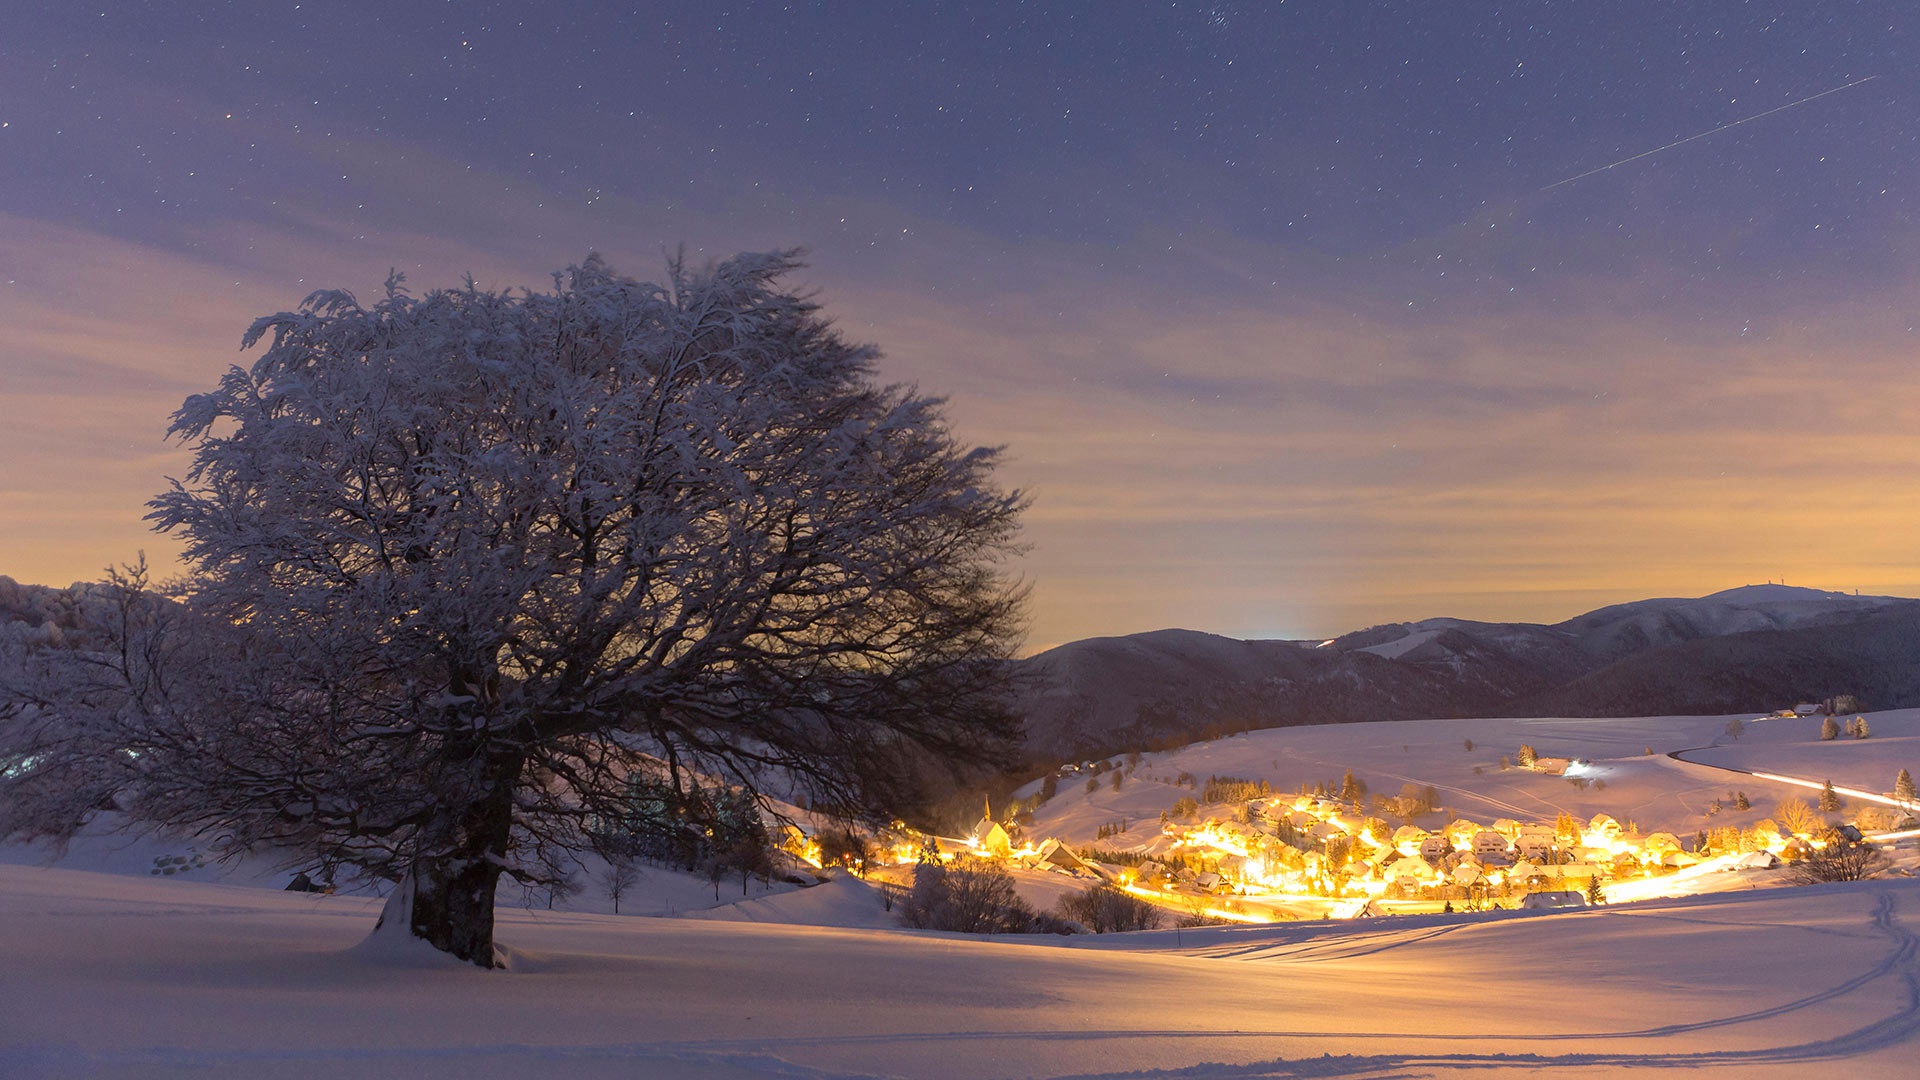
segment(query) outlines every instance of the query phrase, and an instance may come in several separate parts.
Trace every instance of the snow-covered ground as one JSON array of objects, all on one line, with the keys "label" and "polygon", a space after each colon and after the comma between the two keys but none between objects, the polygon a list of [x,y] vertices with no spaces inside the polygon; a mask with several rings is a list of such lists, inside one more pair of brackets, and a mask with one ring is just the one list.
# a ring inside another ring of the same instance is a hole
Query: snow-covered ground
[{"label": "snow-covered ground", "polygon": [[[1866,740],[1819,741],[1820,718],[1760,719],[1752,716],[1617,718],[1493,718],[1312,726],[1261,730],[1145,756],[1115,791],[1104,774],[1089,792],[1083,779],[1062,779],[1056,796],[1038,809],[1029,836],[1056,836],[1075,845],[1092,844],[1101,825],[1137,822],[1129,833],[1102,844],[1122,848],[1158,833],[1160,813],[1181,797],[1199,793],[1175,783],[1184,772],[1201,784],[1211,775],[1268,781],[1277,792],[1291,793],[1303,784],[1338,783],[1348,768],[1375,794],[1394,794],[1407,784],[1435,787],[1445,810],[1480,822],[1504,818],[1552,823],[1561,811],[1584,821],[1601,812],[1650,832],[1663,829],[1684,837],[1704,828],[1755,825],[1787,797],[1811,801],[1813,793],[1804,788],[1673,760],[1667,751],[1707,747],[1686,756],[1697,762],[1854,784],[1867,790],[1891,791],[1899,768],[1920,771],[1920,709],[1866,713],[1872,735]],[[1501,766],[1524,742],[1546,756],[1583,759],[1583,786],[1568,778]],[[1735,810],[1734,795],[1745,792],[1752,808]],[[1741,719],[1744,734],[1730,739],[1727,725]],[[1040,789],[1036,781],[1015,794],[1029,798]]]},{"label": "snow-covered ground", "polygon": [[[1822,717],[1766,719],[1747,724],[1739,739],[1720,738],[1714,746],[1686,754],[1688,760],[1730,768],[1830,780],[1836,785],[1891,795],[1899,770],[1920,771],[1920,709],[1863,714],[1871,733],[1867,739],[1856,739],[1843,734],[1833,740],[1820,740]],[[1854,717],[1844,714],[1835,719],[1842,727]]]},{"label": "snow-covered ground", "polygon": [[[0,1077],[436,1077],[1085,1076],[1393,1077],[1479,1073],[1581,1075],[1713,1067],[1730,1076],[1795,1076],[1823,1062],[1852,1077],[1910,1076],[1920,1018],[1920,880],[1895,876],[1851,886],[1756,889],[1780,879],[1768,871],[1685,870],[1687,896],[1554,914],[1511,912],[1313,921],[1088,937],[976,938],[899,929],[879,893],[853,878],[802,889],[721,883],[652,868],[623,895],[621,916],[591,874],[553,909],[503,890],[499,935],[513,969],[484,973],[420,948],[368,944],[378,898],[281,892],[288,875],[264,863],[208,864],[189,841],[133,840],[93,831],[52,867],[40,849],[0,849]],[[1283,792],[1353,772],[1378,793],[1432,784],[1452,810],[1477,819],[1612,815],[1652,831],[1750,823],[1802,788],[1715,770],[1712,765],[1818,777],[1885,791],[1920,740],[1920,711],[1868,714],[1872,738],[1820,742],[1817,719],[1745,721],[1735,740],[1724,717],[1472,720],[1274,729],[1144,756],[1120,784],[1064,781],[1027,832],[1089,844],[1103,823],[1137,821],[1134,840],[1158,830],[1160,812],[1211,774],[1266,781]],[[1585,789],[1558,777],[1498,766],[1522,744],[1593,764]],[[1019,869],[1019,889],[1040,908],[1086,883],[1059,875]],[[1736,789],[1750,796],[1752,810],[1705,811]],[[1633,898],[1632,881],[1608,886],[1615,901]]]},{"label": "snow-covered ground", "polygon": [[438,1077],[1077,1076],[1395,1077],[1478,1073],[1579,1075],[1717,1067],[1723,1076],[1802,1077],[1810,1066],[1852,1077],[1911,1077],[1920,1008],[1920,881],[1757,892],[1548,915],[1517,913],[1178,931],[1089,938],[974,939],[934,933],[504,910],[499,931],[513,970],[486,973],[427,953],[359,948],[377,910],[376,900],[10,865],[0,877],[0,1075],[11,1077]]}]

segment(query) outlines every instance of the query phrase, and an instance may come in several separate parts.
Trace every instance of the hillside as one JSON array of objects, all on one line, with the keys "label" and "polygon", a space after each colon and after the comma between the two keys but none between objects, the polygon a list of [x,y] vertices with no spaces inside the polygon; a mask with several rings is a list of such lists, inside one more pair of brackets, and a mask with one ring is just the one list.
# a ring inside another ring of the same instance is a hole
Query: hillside
[{"label": "hillside", "polygon": [[1920,704],[1920,601],[1761,584],[1694,598],[1653,599],[1603,608],[1556,624],[1490,623],[1442,618],[1367,628],[1318,646],[1300,642],[1244,641],[1177,629],[1070,643],[1021,662],[1031,757],[1045,761],[1164,746],[1231,731],[1302,724],[1478,716],[1718,714],[1769,709],[1849,693],[1878,709]]}]

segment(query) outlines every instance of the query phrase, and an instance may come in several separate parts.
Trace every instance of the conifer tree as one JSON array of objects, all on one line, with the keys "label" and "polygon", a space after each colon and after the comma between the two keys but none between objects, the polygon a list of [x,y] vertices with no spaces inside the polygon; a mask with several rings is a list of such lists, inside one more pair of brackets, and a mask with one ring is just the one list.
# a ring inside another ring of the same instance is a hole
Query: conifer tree
[{"label": "conifer tree", "polygon": [[1840,733],[1840,727],[1830,715],[1823,720],[1820,732],[1820,739],[1824,741],[1831,741],[1837,739]]},{"label": "conifer tree", "polygon": [[1895,797],[1900,800],[1910,802],[1916,799],[1916,790],[1914,780],[1907,769],[1903,768],[1898,773],[1894,789]]},{"label": "conifer tree", "polygon": [[1841,808],[1841,800],[1834,788],[1831,780],[1826,780],[1819,798],[1819,809],[1823,812],[1835,812]]}]

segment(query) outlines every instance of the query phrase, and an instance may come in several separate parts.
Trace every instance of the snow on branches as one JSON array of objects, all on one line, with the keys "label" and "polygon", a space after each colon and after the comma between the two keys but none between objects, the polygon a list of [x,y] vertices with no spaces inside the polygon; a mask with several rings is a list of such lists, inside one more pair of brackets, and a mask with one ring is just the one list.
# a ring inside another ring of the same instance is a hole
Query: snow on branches
[{"label": "snow on branches", "polygon": [[153,525],[186,541],[192,633],[170,638],[211,667],[192,694],[153,710],[130,688],[107,733],[67,748],[67,759],[140,744],[144,809],[159,820],[215,831],[236,848],[267,843],[385,876],[415,875],[414,931],[475,963],[490,957],[492,885],[502,871],[536,878],[620,808],[632,770],[660,762],[677,783],[712,779],[882,814],[896,811],[930,761],[978,761],[1002,752],[1016,731],[1001,684],[1020,625],[1022,591],[1001,575],[1024,499],[993,484],[997,451],[965,447],[948,432],[939,400],[873,381],[874,349],[845,342],[808,299],[778,286],[800,264],[785,252],[739,256],[697,272],[675,260],[663,286],[617,276],[596,255],[556,278],[553,292],[492,292],[473,285],[412,297],[396,275],[371,307],[342,291],[315,292],[298,309],[257,320],[244,339],[264,354],[182,405],[171,430],[194,452],[191,472],[152,502]]}]

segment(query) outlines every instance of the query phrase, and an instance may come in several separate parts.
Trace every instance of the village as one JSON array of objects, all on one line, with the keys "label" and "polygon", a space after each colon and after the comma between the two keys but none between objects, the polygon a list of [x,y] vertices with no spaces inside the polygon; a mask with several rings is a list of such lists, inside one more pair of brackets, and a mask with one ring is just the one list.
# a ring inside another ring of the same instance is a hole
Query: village
[{"label": "village", "polygon": [[[1099,826],[1093,843],[1075,846],[1056,837],[1030,837],[1025,829],[1042,794],[983,816],[961,837],[926,837],[903,830],[875,849],[868,868],[877,880],[906,884],[916,863],[934,853],[947,862],[962,856],[991,861],[1028,886],[1106,883],[1191,921],[1250,923],[1515,908],[1568,908],[1697,892],[1701,875],[1732,871],[1770,871],[1821,846],[1826,824],[1803,802],[1782,803],[1782,821],[1699,830],[1684,836],[1600,813],[1581,820],[1562,812],[1551,822],[1496,818],[1481,822],[1439,806],[1436,792],[1409,787],[1394,795],[1373,797],[1349,770],[1344,777],[1291,794],[1274,793],[1266,783],[1221,776],[1176,778],[1175,786],[1191,789],[1156,819],[1115,821]],[[1522,746],[1520,769],[1579,782],[1585,761],[1539,755]],[[1122,768],[1119,760],[1066,765],[1053,779],[1099,778]]]}]

